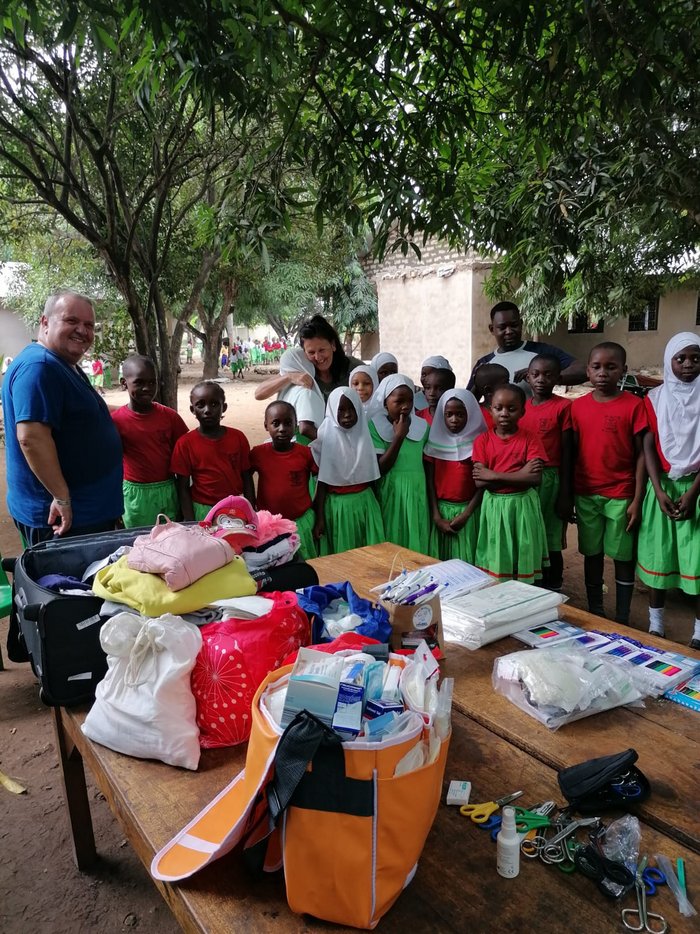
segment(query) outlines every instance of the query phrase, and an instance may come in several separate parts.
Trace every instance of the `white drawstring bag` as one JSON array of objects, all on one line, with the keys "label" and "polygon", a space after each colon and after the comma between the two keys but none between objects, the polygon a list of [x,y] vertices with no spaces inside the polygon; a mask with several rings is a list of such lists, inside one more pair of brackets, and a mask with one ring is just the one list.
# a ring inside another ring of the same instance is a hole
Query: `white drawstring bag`
[{"label": "white drawstring bag", "polygon": [[160,760],[168,764],[196,770],[200,757],[199,731],[196,722],[196,705],[190,686],[190,676],[202,643],[200,631],[196,626],[170,613],[153,620],[129,613],[119,613],[106,622],[100,633],[101,646],[107,654],[108,670],[106,676],[97,686],[95,702],[81,728],[88,738],[116,751],[135,757]]}]

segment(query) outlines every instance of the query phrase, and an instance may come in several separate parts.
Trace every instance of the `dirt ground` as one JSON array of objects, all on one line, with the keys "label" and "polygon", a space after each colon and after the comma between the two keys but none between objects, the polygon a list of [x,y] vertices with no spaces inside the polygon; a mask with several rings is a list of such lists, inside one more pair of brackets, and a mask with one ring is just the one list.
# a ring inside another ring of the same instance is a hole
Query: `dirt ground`
[{"label": "dirt ground", "polygon": [[[5,934],[74,934],[138,930],[150,934],[172,934],[179,928],[120,830],[101,794],[88,778],[95,837],[101,860],[92,874],[79,874],[73,863],[49,709],[40,704],[36,682],[29,665],[8,663],[5,651],[7,620],[0,621],[0,641],[6,669],[0,672],[0,770],[27,788],[26,794],[14,795],[0,785],[0,933]],[[224,383],[229,406],[224,422],[243,430],[253,445],[265,439],[262,420],[265,404],[254,400],[254,387],[264,377],[250,373],[245,380]],[[585,608],[582,560],[576,550],[576,530],[571,526],[565,558],[564,587],[573,605]],[[686,645],[692,628],[692,605],[680,595],[672,594],[667,601],[667,634]],[[6,556],[18,554],[19,540],[5,507],[5,462],[0,455],[0,552]],[[190,426],[196,424],[188,409],[188,390],[198,376],[196,366],[185,366],[179,396],[179,410]],[[638,583],[633,600],[632,625],[643,631],[646,627],[646,593]],[[123,404],[126,395],[115,389],[107,394],[109,404]],[[606,568],[607,581],[614,600],[613,568]]]}]

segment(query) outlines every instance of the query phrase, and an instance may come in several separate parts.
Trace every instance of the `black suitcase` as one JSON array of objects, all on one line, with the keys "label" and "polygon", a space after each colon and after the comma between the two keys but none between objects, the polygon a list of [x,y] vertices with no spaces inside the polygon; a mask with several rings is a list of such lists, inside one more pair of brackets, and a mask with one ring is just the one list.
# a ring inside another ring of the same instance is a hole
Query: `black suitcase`
[{"label": "black suitcase", "polygon": [[58,573],[79,578],[90,563],[107,556],[120,547],[132,544],[137,535],[147,533],[149,528],[113,531],[62,539],[58,538],[28,548],[15,562],[13,570],[13,601],[8,638],[8,654],[13,661],[30,661],[40,683],[40,698],[49,706],[75,706],[94,699],[96,686],[107,672],[106,656],[99,642],[100,629],[105,620],[98,615],[103,602],[99,597],[58,594],[35,583],[44,575]]},{"label": "black suitcase", "polygon": [[[13,570],[13,600],[7,644],[9,658],[15,662],[30,661],[40,683],[40,698],[46,705],[70,707],[94,700],[96,686],[107,672],[107,661],[99,639],[101,627],[106,620],[99,615],[103,600],[97,597],[58,594],[37,584],[37,580],[47,574],[58,573],[80,578],[89,564],[107,556],[122,546],[131,545],[137,536],[151,531],[149,527],[107,532],[65,539],[56,539],[28,548],[15,562]],[[261,591],[292,590],[318,584],[318,577],[311,565],[298,561],[253,574]]]}]

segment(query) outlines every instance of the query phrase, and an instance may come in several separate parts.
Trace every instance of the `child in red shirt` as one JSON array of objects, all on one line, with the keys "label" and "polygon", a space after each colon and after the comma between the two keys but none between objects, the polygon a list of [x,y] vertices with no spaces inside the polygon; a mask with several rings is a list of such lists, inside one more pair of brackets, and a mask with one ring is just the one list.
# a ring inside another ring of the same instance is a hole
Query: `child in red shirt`
[{"label": "child in red shirt", "polygon": [[530,361],[526,379],[534,395],[526,401],[525,412],[519,426],[538,436],[545,450],[545,463],[538,492],[544,520],[549,554],[549,565],[543,577],[543,586],[553,590],[560,590],[563,582],[563,565],[562,550],[566,525],[573,512],[571,481],[573,446],[573,432],[570,414],[570,401],[552,392],[560,377],[561,363],[555,355],[539,354]]},{"label": "child in red shirt", "polygon": [[491,411],[492,398],[496,389],[509,384],[510,378],[507,368],[499,364],[488,363],[481,366],[477,369],[474,378],[473,394],[480,405],[487,429],[489,430],[495,427]]},{"label": "child in red shirt", "polygon": [[585,581],[590,612],[604,616],[603,597],[604,555],[614,559],[616,588],[616,622],[628,624],[634,582],[635,532],[640,522],[646,475],[643,452],[643,437],[648,425],[642,400],[620,389],[619,384],[627,370],[625,349],[617,343],[603,342],[590,351],[587,369],[588,377],[595,390],[573,401],[571,409],[575,448],[574,489],[580,551],[584,556]]},{"label": "child in red shirt", "polygon": [[458,558],[470,563],[474,563],[479,522],[478,508],[484,491],[476,490],[472,474],[472,453],[474,440],[487,429],[478,404],[470,390],[453,388],[446,391],[439,401],[424,453],[429,505],[433,523],[430,541],[430,554],[443,560]]},{"label": "child in red shirt", "polygon": [[149,357],[134,354],[127,357],[123,364],[120,383],[128,392],[129,402],[112,412],[112,419],[122,440],[124,479],[123,483],[124,505],[123,523],[126,528],[154,525],[161,512],[172,519],[178,518],[180,511],[176,486],[170,470],[170,462],[175,445],[179,438],[187,433],[187,426],[176,411],[153,401],[157,391],[157,378],[155,364]]},{"label": "child in red shirt", "polygon": [[178,440],[171,459],[171,470],[175,475],[182,513],[185,520],[204,520],[213,505],[229,495],[243,495],[254,504],[254,489],[249,462],[250,448],[246,437],[241,431],[220,425],[227,407],[224,390],[220,384],[210,379],[196,383],[190,394],[190,409],[199,423],[199,427],[189,432]]},{"label": "child in red shirt", "polygon": [[546,455],[540,439],[518,426],[525,409],[526,395],[520,387],[510,384],[495,390],[492,399],[492,412],[495,428],[475,438],[473,453],[473,475],[476,488],[484,488],[475,561],[477,566],[498,579],[514,579],[532,583],[541,579],[548,560],[547,544],[539,498],[534,488],[539,486]]},{"label": "child in red shirt", "polygon": [[318,557],[313,532],[315,516],[309,491],[309,479],[319,471],[309,447],[295,441],[297,426],[296,414],[292,405],[284,401],[274,401],[266,407],[263,424],[270,437],[272,443],[264,443],[253,448],[250,454],[251,473],[258,473],[257,507],[296,522],[301,542],[299,556],[305,559]]}]

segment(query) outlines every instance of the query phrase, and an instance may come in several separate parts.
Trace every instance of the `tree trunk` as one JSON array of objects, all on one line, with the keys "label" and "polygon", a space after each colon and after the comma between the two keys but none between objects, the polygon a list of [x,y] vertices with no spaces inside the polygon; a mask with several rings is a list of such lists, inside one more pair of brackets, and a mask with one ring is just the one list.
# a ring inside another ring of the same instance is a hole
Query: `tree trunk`
[{"label": "tree trunk", "polygon": [[223,329],[221,326],[214,325],[206,328],[203,335],[203,379],[213,379],[217,377],[219,372],[219,354],[221,346]]}]

